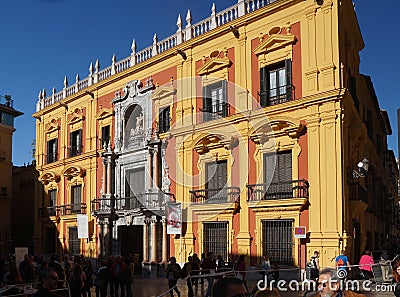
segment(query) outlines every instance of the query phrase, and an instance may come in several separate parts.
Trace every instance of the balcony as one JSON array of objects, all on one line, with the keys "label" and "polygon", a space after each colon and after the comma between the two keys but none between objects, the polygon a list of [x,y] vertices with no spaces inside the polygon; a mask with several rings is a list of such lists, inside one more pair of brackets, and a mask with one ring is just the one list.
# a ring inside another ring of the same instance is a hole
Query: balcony
[{"label": "balcony", "polygon": [[229,103],[223,102],[214,102],[210,105],[205,107],[200,109],[200,110],[203,114],[203,122],[207,122],[213,120],[226,117],[230,115],[231,113],[230,107],[231,109],[231,107]]},{"label": "balcony", "polygon": [[268,90],[261,92],[258,93],[258,94],[260,98],[260,104],[263,108],[264,107],[275,105],[291,101],[295,99],[295,87],[292,85],[286,85],[276,88],[268,89]]},{"label": "balcony", "polygon": [[86,203],[74,203],[76,204],[71,204],[58,206],[59,212],[59,213],[62,217],[63,215],[82,214],[86,214]]},{"label": "balcony", "polygon": [[86,203],[75,203],[77,204],[72,204],[57,206],[52,206],[39,208],[39,217],[42,218],[53,216],[73,215],[74,214],[86,214]]},{"label": "balcony", "polygon": [[367,189],[357,182],[352,182],[354,183],[350,183],[349,189],[350,201],[361,201],[367,204],[368,204],[368,193]]},{"label": "balcony", "polygon": [[294,180],[290,181],[267,184],[255,184],[247,185],[248,193],[247,201],[277,200],[280,199],[306,198],[307,200],[309,196],[309,184],[307,180],[301,179],[303,180]]},{"label": "balcony", "polygon": [[196,204],[209,204],[228,203],[232,203],[240,200],[240,188],[236,187],[223,187],[225,188],[211,189],[205,189],[195,190],[189,191],[191,198],[191,203]]},{"label": "balcony", "polygon": [[104,214],[111,213],[111,211],[119,211],[139,209],[160,209],[165,206],[165,202],[164,195],[157,192],[152,193],[143,193],[132,197],[114,198],[116,199],[104,198],[99,198],[92,201],[92,211],[96,214]]},{"label": "balcony", "polygon": [[51,206],[47,207],[39,208],[39,218],[43,218],[52,216],[56,216],[58,209],[56,206]]}]

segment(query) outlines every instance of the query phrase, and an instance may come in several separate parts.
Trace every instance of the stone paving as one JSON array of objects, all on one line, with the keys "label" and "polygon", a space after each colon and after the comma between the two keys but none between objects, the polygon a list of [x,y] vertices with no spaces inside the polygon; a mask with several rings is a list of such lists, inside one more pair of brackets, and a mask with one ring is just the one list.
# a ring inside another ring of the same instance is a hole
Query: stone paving
[{"label": "stone paving", "polygon": [[[166,279],[158,278],[159,279],[140,278],[135,279],[132,287],[133,297],[153,297],[162,296],[169,297],[169,293],[165,293],[168,291],[168,283]],[[194,287],[195,297],[204,297],[207,289],[207,282],[205,281],[203,285],[200,284],[196,287]],[[360,291],[368,297],[373,296],[394,296],[394,292],[368,292]],[[187,289],[186,282],[182,280],[178,280],[178,287],[181,292],[181,297],[187,297]],[[280,294],[282,297],[291,296],[297,297],[303,296],[304,292],[295,292],[291,291],[283,292],[281,290]],[[254,281],[249,282],[249,288],[253,288],[256,284],[255,280]],[[376,285],[372,285],[370,289],[374,290],[376,289]],[[177,295],[174,291],[174,296],[178,296]],[[164,293],[166,294],[162,295]]]}]

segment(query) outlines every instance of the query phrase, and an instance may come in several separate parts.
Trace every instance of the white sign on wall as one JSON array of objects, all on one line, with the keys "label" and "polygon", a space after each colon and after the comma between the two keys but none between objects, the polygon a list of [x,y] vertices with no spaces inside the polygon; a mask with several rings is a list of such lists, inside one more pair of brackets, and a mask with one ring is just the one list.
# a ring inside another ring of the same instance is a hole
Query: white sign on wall
[{"label": "white sign on wall", "polygon": [[77,217],[78,236],[78,238],[85,238],[85,239],[89,238],[88,231],[88,215],[82,214],[78,214]]}]

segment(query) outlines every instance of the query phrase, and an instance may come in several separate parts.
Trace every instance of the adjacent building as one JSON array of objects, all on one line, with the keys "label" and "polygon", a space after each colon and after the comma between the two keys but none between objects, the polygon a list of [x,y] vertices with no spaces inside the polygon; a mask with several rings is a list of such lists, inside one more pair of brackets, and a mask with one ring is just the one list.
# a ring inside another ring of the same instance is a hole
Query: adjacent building
[{"label": "adjacent building", "polygon": [[[342,248],[355,260],[365,248],[377,249],[396,240],[400,232],[391,218],[398,200],[397,191],[398,172],[394,154],[387,146],[387,136],[392,133],[387,113],[381,109],[370,77],[359,72],[359,52],[364,46],[352,1],[277,0],[273,1],[241,0],[218,13],[214,4],[209,18],[193,24],[190,10],[186,16],[186,24],[178,17],[176,34],[159,41],[155,34],[152,46],[137,52],[133,41],[131,56],[119,61],[113,56],[111,65],[101,71],[99,62],[90,65],[89,76],[70,85],[66,77],[62,91],[40,92],[36,113],[37,169],[45,191],[38,203],[41,214],[36,230],[37,247],[50,253],[44,242],[52,242],[57,250],[94,256],[120,253],[133,255],[136,261],[144,263],[145,273],[174,254],[182,263],[190,254],[211,251],[227,260],[244,253],[251,265],[259,263],[261,256],[268,254],[276,264],[304,266],[314,249],[322,252],[321,265],[328,266]],[[89,225],[87,240],[78,239],[77,216],[85,214]],[[305,227],[305,239],[297,236],[295,227]],[[165,211],[174,205],[177,218]],[[171,226],[179,230],[179,234],[169,234]]]},{"label": "adjacent building", "polygon": [[0,255],[3,256],[9,253],[13,253],[14,249],[12,238],[12,215],[11,217],[12,195],[12,136],[16,129],[14,127],[14,119],[23,114],[23,113],[13,108],[13,101],[10,96],[6,95],[7,96],[0,96],[0,174],[1,178],[0,181]]}]

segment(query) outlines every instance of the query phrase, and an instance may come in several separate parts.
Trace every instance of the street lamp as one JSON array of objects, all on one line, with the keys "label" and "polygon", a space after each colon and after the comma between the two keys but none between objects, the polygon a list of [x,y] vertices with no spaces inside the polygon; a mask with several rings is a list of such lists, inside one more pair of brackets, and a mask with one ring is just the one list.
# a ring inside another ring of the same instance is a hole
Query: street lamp
[{"label": "street lamp", "polygon": [[361,161],[357,164],[358,170],[359,171],[353,170],[353,178],[357,179],[361,177],[365,177],[366,173],[368,172],[369,164],[370,163],[368,159],[365,156],[362,161]]}]

